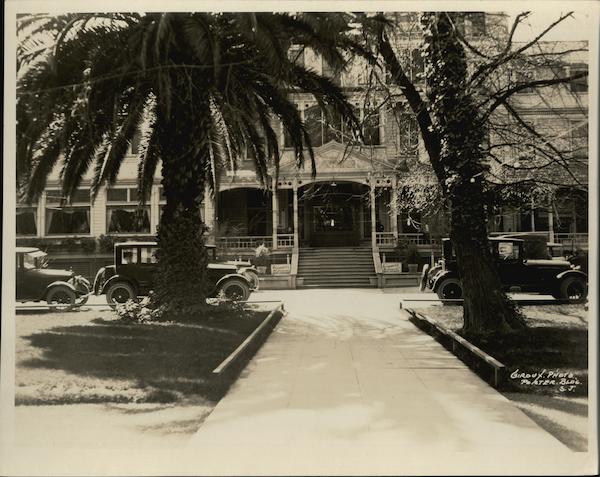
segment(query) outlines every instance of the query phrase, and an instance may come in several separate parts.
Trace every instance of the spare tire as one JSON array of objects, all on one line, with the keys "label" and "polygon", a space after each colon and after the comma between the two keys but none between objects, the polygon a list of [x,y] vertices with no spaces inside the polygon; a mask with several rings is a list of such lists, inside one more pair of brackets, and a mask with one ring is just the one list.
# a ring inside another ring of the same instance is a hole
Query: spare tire
[{"label": "spare tire", "polygon": [[420,280],[420,285],[419,287],[421,292],[425,291],[427,284],[428,272],[430,268],[430,264],[425,264],[422,270],[422,272]]}]

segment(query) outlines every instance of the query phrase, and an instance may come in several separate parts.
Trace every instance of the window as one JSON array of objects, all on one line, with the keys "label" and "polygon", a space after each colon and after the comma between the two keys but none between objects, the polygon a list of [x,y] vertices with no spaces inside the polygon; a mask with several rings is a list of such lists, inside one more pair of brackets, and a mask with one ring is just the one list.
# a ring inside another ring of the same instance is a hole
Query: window
[{"label": "window", "polygon": [[121,263],[124,264],[137,264],[138,262],[138,257],[137,248],[123,248],[121,251]]},{"label": "window", "polygon": [[45,216],[46,214],[46,235],[88,235],[90,232],[90,194],[89,189],[81,189],[76,191],[69,205],[62,205],[63,201],[63,196],[59,190],[47,190]]},{"label": "window", "polygon": [[131,140],[130,149],[130,153],[134,155],[139,154],[141,150],[140,146],[141,144],[141,140],[142,136],[141,131],[137,130],[134,134]]},{"label": "window", "polygon": [[517,245],[512,242],[498,242],[498,254],[500,259],[505,260],[519,260],[519,249],[518,245]]},{"label": "window", "polygon": [[[570,81],[570,88],[572,92],[580,93],[588,91],[588,78],[589,77],[586,76]],[[588,69],[584,66],[574,66],[576,67],[571,67],[570,72],[570,76],[574,76],[583,73],[587,73]]]},{"label": "window", "polygon": [[367,110],[364,117],[363,123],[363,127],[364,145],[380,145],[380,121],[379,110]]},{"label": "window", "polygon": [[400,104],[396,106],[396,117],[398,124],[398,144],[400,154],[413,154],[417,151],[419,140],[419,132],[417,120],[414,114],[406,104]]},{"label": "window", "polygon": [[341,75],[340,71],[335,69],[323,58],[322,61],[322,75],[330,79],[333,83],[337,85],[341,85]]},{"label": "window", "polygon": [[575,156],[587,156],[588,150],[588,123],[586,122],[575,121],[571,123],[571,133],[572,151]]},{"label": "window", "polygon": [[413,49],[410,51],[411,65],[410,64],[411,79],[414,81],[419,81],[423,77],[424,69],[424,63],[423,59],[421,55],[421,49]]},{"label": "window", "polygon": [[[516,84],[513,86],[520,86],[521,84],[531,82],[535,80],[535,73],[532,71],[516,71]],[[519,90],[517,94],[531,94],[535,92],[535,87],[526,87],[526,88]]]},{"label": "window", "polygon": [[154,264],[158,262],[156,255],[156,253],[157,249],[153,247],[142,247],[144,248],[140,248],[140,263],[145,264]]},{"label": "window", "polygon": [[37,220],[38,216],[37,209],[37,205],[25,206],[17,205],[16,212],[16,236],[37,236]]},{"label": "window", "polygon": [[305,127],[310,139],[312,146],[320,146],[323,144],[324,132],[324,123],[321,109],[318,104],[307,107],[304,111],[304,119]]},{"label": "window", "polygon": [[112,234],[127,233],[150,233],[150,206],[139,207],[138,202],[138,193],[137,188],[112,188],[107,190],[107,206],[106,210],[107,216],[106,220],[107,224],[107,232]]},{"label": "window", "polygon": [[468,14],[468,18],[470,21],[470,27],[471,25],[470,31],[471,35],[476,36],[480,36],[485,35],[486,31],[485,16],[485,12],[473,12]]},{"label": "window", "polygon": [[304,68],[305,64],[305,60],[304,47],[297,45],[293,45],[288,51],[288,59],[293,63]]}]

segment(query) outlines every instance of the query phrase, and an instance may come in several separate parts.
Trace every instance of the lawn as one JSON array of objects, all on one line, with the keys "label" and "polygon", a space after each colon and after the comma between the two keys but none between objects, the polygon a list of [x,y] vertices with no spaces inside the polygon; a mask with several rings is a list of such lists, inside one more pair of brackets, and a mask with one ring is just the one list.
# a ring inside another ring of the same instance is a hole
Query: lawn
[{"label": "lawn", "polygon": [[[528,326],[526,330],[508,334],[496,334],[483,338],[468,338],[472,343],[507,366],[509,377],[507,384],[508,390],[549,395],[587,396],[588,382],[588,313],[583,304],[571,305],[526,306],[522,308]],[[447,328],[458,332],[462,325],[462,306],[433,306],[416,310],[434,319]]]},{"label": "lawn", "polygon": [[38,404],[176,402],[194,403],[213,402],[219,399],[223,388],[214,385],[211,373],[266,317],[270,310],[256,307],[240,312],[215,309],[201,319],[185,322],[133,324],[118,320],[112,311],[83,310],[69,313],[21,313],[16,316],[16,379],[15,398],[16,404]]}]

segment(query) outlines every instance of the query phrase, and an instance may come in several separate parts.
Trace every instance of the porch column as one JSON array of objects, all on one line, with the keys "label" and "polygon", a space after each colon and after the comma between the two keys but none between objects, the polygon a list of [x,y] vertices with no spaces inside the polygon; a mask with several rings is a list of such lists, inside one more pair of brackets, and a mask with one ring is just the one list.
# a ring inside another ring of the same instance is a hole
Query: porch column
[{"label": "porch column", "polygon": [[204,221],[205,225],[209,228],[208,233],[208,243],[216,245],[217,240],[216,233],[215,206],[216,191],[215,193],[215,197],[212,196],[208,188],[205,188],[204,197]]},{"label": "porch column", "polygon": [[548,222],[549,236],[549,240],[550,242],[554,242],[554,229],[553,210],[552,203],[553,202],[549,201],[548,209]]},{"label": "porch column", "polygon": [[376,236],[376,214],[375,191],[375,187],[374,180],[375,179],[371,178],[370,183],[370,201],[371,223],[371,237],[372,247],[375,251],[377,247]]},{"label": "porch column", "polygon": [[534,232],[535,232],[535,210],[534,208],[535,206],[533,198],[531,200],[531,221],[530,219],[531,225],[531,231]]},{"label": "porch column", "polygon": [[391,193],[391,229],[394,236],[394,240],[397,244],[398,236],[398,220],[397,222],[398,214],[397,191],[397,178],[393,176],[392,180]]},{"label": "porch column", "polygon": [[273,176],[272,181],[272,240],[273,244],[272,248],[273,250],[277,249],[277,244],[278,240],[277,235],[278,224],[279,214],[278,197],[277,184],[275,179]]},{"label": "porch column", "polygon": [[298,185],[297,180],[294,180],[293,185],[293,216],[294,250],[297,250],[299,247],[299,226],[298,228],[299,223],[298,202]]}]

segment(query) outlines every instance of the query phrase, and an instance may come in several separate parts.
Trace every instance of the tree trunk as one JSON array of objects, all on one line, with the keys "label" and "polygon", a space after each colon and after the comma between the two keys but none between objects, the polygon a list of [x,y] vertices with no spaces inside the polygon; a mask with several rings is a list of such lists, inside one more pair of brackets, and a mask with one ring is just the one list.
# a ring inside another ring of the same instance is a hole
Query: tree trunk
[{"label": "tree trunk", "polygon": [[485,209],[486,197],[483,182],[486,166],[481,148],[485,135],[485,124],[480,121],[474,99],[465,93],[464,86],[467,75],[467,66],[465,53],[451,21],[451,13],[438,12],[424,14],[424,32],[427,68],[426,73],[428,88],[429,105],[440,140],[440,155],[431,159],[438,179],[450,206],[451,238],[462,283],[464,302],[464,315],[463,333],[468,334],[481,334],[499,331],[503,332],[524,327],[524,322],[516,307],[503,292],[498,270],[490,250]]},{"label": "tree trunk", "polygon": [[472,199],[483,196],[480,183],[470,184],[454,192],[451,202],[451,238],[456,255],[458,268],[460,272],[463,291],[463,326],[462,330],[465,335],[483,334],[495,332],[505,332],[525,327],[520,314],[513,303],[503,292],[494,256],[492,255],[487,235],[486,216],[482,201]]},{"label": "tree trunk", "polygon": [[[205,236],[206,228],[201,218],[201,210],[204,193],[204,168],[208,153],[202,145],[208,143],[197,136],[197,131],[202,130],[202,126],[189,122],[191,117],[200,118],[201,99],[190,93],[187,97],[185,85],[179,85],[178,94],[173,95],[173,100],[170,111],[159,110],[157,121],[160,137],[162,168],[162,184],[166,200],[158,231],[158,272],[155,284],[156,301],[172,316],[188,315],[206,307],[208,254],[205,248]],[[192,104],[195,110],[193,115],[189,109]]]}]

